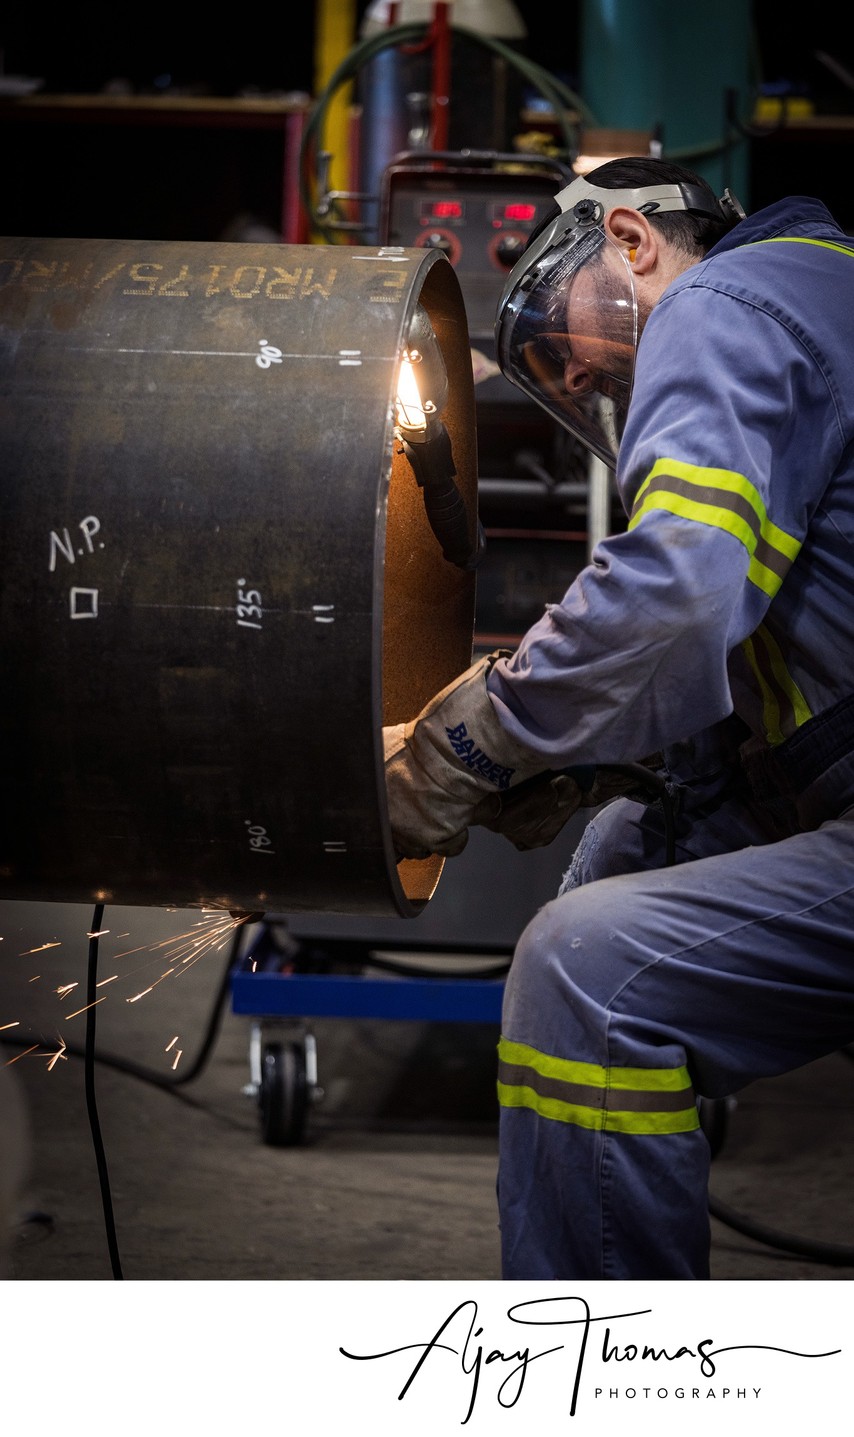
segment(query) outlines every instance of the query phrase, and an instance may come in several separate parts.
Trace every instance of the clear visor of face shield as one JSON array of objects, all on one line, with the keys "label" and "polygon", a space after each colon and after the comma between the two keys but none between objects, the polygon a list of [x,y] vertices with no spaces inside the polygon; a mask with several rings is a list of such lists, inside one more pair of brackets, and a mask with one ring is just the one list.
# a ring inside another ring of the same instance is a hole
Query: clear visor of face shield
[{"label": "clear visor of face shield", "polygon": [[630,398],[638,335],[638,308],[631,268],[621,249],[598,226],[585,232],[572,231],[564,244],[545,254],[507,299],[501,319],[499,361],[505,375],[547,411],[604,462],[614,469]]}]

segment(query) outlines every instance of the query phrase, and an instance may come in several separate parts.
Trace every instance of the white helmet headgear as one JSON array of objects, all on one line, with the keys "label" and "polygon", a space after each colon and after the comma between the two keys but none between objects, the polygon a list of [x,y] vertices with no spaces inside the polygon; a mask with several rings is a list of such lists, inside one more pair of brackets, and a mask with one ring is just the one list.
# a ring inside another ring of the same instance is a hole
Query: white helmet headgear
[{"label": "white helmet headgear", "polygon": [[[733,226],[745,213],[728,190],[716,201],[703,183],[681,182],[644,185],[636,188],[607,189],[579,176],[556,195],[557,211],[535,233],[507,280],[497,311],[495,330],[496,359],[504,374],[610,466],[614,468],[631,392],[638,336],[638,309],[632,269],[622,250],[605,234],[604,216],[620,205],[648,214],[686,210]],[[582,363],[587,379],[586,387],[572,388],[566,384],[566,367],[571,357]],[[575,283],[582,269],[596,280],[593,284]]]}]

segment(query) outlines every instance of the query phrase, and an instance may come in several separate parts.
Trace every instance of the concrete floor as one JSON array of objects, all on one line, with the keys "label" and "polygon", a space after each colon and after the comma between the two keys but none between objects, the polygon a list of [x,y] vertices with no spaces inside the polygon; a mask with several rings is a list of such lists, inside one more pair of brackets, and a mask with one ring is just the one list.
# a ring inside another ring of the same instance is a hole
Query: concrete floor
[{"label": "concrete floor", "polygon": [[[277,1148],[263,1141],[257,1101],[248,1095],[250,1019],[235,1015],[227,998],[209,1058],[191,1082],[164,1087],[191,1073],[224,980],[230,941],[186,963],[185,935],[206,936],[211,919],[190,911],[117,908],[106,910],[99,946],[99,992],[95,1089],[121,1273],[128,1280],[498,1279],[499,1259],[495,1189],[497,1134],[494,1090],[496,1029],[490,1024],[332,1019],[313,1021],[323,1099],[312,1107],[304,1142]],[[7,903],[0,906],[0,1038],[28,1110],[33,1149],[29,1184],[13,1239],[10,1277],[19,1281],[108,1280],[113,1276],[93,1141],[85,1101],[82,1051],[90,907]],[[854,1066],[848,1054],[837,1054],[783,1079],[757,1084],[736,1097],[713,1169],[713,1198],[778,1231],[847,1248],[854,1240]],[[844,1280],[854,1275],[854,1265],[829,1265],[758,1242],[716,1219],[713,1223],[713,1277],[718,1280]],[[122,1072],[109,1055],[135,1070]]]}]

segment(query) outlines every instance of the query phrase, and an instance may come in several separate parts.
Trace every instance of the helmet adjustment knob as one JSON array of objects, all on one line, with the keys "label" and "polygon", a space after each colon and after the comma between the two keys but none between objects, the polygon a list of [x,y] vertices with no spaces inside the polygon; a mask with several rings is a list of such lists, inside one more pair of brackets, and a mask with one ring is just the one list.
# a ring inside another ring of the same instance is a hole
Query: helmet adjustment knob
[{"label": "helmet adjustment knob", "polygon": [[587,225],[598,223],[604,214],[604,209],[601,203],[588,196],[579,200],[574,206],[573,214],[578,224]]}]

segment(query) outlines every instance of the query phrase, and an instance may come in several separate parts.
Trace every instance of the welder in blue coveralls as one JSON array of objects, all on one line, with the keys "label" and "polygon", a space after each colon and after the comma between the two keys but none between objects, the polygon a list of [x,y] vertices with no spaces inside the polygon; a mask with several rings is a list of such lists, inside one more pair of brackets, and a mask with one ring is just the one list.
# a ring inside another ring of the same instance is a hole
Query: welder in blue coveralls
[{"label": "welder in blue coveralls", "polygon": [[[576,808],[594,808],[558,895],[535,915],[518,941],[506,988],[499,1055],[500,1143],[498,1186],[503,1273],[507,1279],[700,1279],[709,1276],[708,1142],[698,1117],[698,1098],[718,1099],[841,1048],[854,1036],[854,243],[815,198],[787,198],[747,217],[728,191],[720,201],[698,176],[656,158],[609,161],[557,195],[557,215],[532,241],[509,277],[495,326],[502,371],[614,468],[628,527],[599,543],[589,564],[509,653],[484,657],[432,701],[413,722],[384,732],[391,825],[400,855],[458,854],[473,822],[491,827],[522,848],[548,843]],[[638,772],[657,776],[676,803],[675,851],[665,823],[668,807],[630,788]]]}]

